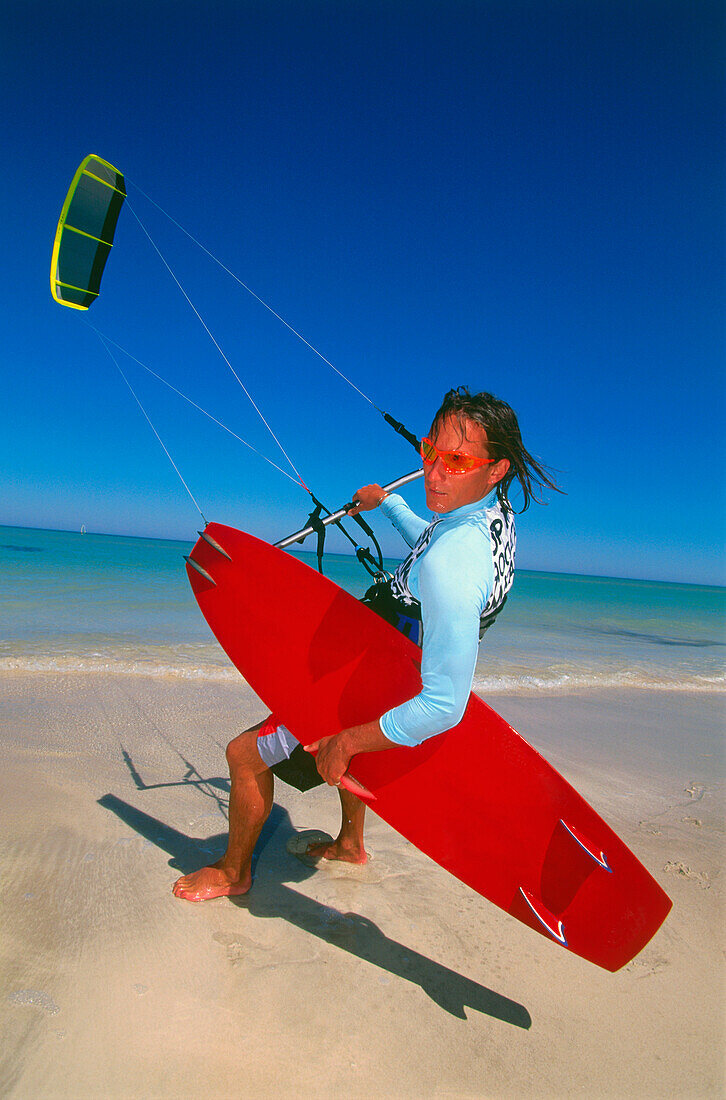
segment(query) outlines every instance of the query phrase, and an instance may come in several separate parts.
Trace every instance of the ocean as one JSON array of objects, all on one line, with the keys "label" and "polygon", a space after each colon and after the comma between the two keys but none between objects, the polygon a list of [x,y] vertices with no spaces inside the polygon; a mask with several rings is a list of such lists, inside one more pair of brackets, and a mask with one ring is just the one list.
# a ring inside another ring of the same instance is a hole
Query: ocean
[{"label": "ocean", "polygon": [[[7,527],[0,527],[0,671],[97,672],[206,680],[232,680],[239,676],[208,630],[187,583],[183,559],[194,543]],[[519,571],[507,605],[481,644],[474,686],[479,693],[557,693],[619,687],[723,693],[726,687],[726,589],[692,585]],[[325,558],[327,575],[358,597],[370,581],[355,558],[332,553]],[[298,556],[315,566],[315,554],[299,552]]]}]

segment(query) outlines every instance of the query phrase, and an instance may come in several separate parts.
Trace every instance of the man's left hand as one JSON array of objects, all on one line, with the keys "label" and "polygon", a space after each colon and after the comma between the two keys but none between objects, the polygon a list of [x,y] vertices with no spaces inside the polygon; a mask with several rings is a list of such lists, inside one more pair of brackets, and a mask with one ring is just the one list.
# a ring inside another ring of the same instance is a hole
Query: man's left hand
[{"label": "man's left hand", "polygon": [[317,754],[316,763],[319,773],[326,783],[333,786],[339,786],[342,778],[348,768],[352,754],[343,742],[342,734],[322,738],[318,741],[305,746],[306,751]]}]

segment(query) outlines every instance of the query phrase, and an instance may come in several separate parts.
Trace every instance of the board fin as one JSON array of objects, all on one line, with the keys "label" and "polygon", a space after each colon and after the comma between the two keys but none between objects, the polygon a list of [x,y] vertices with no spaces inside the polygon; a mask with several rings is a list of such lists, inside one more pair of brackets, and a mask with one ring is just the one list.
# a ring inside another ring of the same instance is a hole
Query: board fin
[{"label": "board fin", "polygon": [[577,829],[561,818],[560,822],[565,829],[576,842],[598,865],[609,873],[613,873],[607,861],[604,851],[590,841]]},{"label": "board fin", "polygon": [[198,533],[203,540],[211,547],[218,552],[228,560],[232,561],[231,557],[217,541],[204,531],[198,531]]},{"label": "board fin", "polygon": [[[339,786],[358,797],[365,800],[372,801],[376,801],[376,795],[355,779],[347,772],[342,775]],[[310,752],[313,756],[317,755],[317,749],[308,749],[306,746],[306,751]]]},{"label": "board fin", "polygon": [[531,893],[520,886],[520,892],[531,910],[539,922],[555,941],[566,947],[567,941],[565,936],[563,922],[548,910],[540,900],[534,897]]},{"label": "board fin", "polygon": [[372,801],[376,801],[376,796],[362,784],[347,773],[345,773],[341,779],[340,786],[356,796],[364,800]]},{"label": "board fin", "polygon": [[212,584],[216,587],[216,582],[211,575],[190,556],[184,556],[186,563]]}]

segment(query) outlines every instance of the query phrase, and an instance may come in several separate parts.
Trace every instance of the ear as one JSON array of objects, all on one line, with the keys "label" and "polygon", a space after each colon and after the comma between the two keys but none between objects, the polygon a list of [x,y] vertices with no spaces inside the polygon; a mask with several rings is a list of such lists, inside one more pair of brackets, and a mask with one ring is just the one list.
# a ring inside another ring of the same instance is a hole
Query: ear
[{"label": "ear", "polygon": [[500,482],[501,482],[508,472],[510,468],[510,462],[508,459],[504,458],[495,463],[490,469],[490,485],[492,488]]}]

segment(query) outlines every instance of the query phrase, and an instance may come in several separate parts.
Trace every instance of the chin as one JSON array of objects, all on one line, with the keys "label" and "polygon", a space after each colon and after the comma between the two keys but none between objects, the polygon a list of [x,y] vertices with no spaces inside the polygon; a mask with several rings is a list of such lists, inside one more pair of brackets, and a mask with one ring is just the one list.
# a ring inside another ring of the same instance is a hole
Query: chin
[{"label": "chin", "polygon": [[427,494],[427,505],[429,510],[433,512],[443,512],[447,511],[447,502],[445,497],[443,496]]}]

